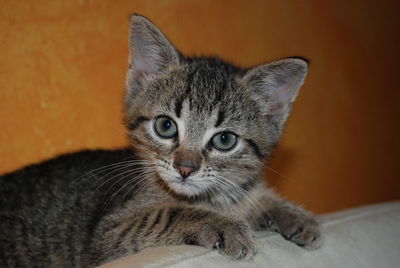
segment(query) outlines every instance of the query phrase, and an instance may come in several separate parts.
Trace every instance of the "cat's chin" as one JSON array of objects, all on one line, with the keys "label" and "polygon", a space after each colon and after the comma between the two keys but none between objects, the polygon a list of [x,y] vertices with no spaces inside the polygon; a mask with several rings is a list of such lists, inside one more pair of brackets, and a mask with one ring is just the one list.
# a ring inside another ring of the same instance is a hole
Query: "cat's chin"
[{"label": "cat's chin", "polygon": [[181,179],[177,178],[166,178],[162,177],[163,181],[167,184],[170,189],[177,194],[180,195],[191,197],[196,196],[202,194],[205,190],[204,188],[189,180],[183,181]]}]

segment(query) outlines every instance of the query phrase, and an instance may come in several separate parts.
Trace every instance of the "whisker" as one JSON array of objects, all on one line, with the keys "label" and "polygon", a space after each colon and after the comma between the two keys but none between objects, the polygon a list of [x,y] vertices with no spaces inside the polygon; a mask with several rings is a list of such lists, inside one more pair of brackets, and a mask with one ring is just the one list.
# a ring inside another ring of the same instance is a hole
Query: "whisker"
[{"label": "whisker", "polygon": [[[135,176],[133,175],[138,174],[140,175],[130,179],[136,180],[137,178],[138,177],[147,172],[150,172],[148,171],[147,171],[142,168],[139,169],[134,169],[123,172],[113,176],[114,177],[109,178],[99,186],[95,190],[90,198],[94,196],[97,191],[104,185],[108,182],[120,176],[122,176],[122,177],[118,178],[109,188],[105,194],[106,195],[108,194],[110,190],[112,190],[115,185],[120,182],[126,178],[130,176]],[[123,176],[124,174],[128,174],[124,176]]]},{"label": "whisker", "polygon": [[132,159],[132,160],[123,161],[114,163],[104,166],[91,170],[83,174],[71,181],[71,183],[90,175],[92,173],[99,172],[103,172],[107,170],[124,166],[135,165],[135,164],[144,163],[148,162],[149,161]]},{"label": "whisker", "polygon": [[[146,178],[148,174],[142,174],[140,175],[135,177],[131,179],[121,187],[120,187],[118,191],[117,191],[105,201],[104,202],[102,207],[100,210],[101,212],[110,204],[117,194],[121,192],[126,186],[132,183],[136,183],[133,186],[133,187],[139,183],[142,180]],[[125,179],[127,177],[131,174],[127,174],[129,175],[124,176]],[[109,190],[107,193],[113,188],[111,186]]]},{"label": "whisker", "polygon": [[104,205],[104,207],[107,207],[109,203],[111,203],[115,196],[119,193],[128,185],[134,182],[139,182],[139,180],[146,177],[146,175],[144,175],[140,177],[136,177],[132,179],[128,180],[128,182],[126,182],[123,186],[119,188],[119,190],[114,193],[108,200]]},{"label": "whisker", "polygon": [[230,193],[230,192],[225,190],[225,189],[221,183],[217,180],[216,179],[216,183],[215,187],[221,192],[219,192],[225,200],[225,201],[228,206],[230,210],[232,210],[232,206],[230,204],[229,198],[227,197],[225,193],[231,194]]},{"label": "whisker", "polygon": [[249,203],[255,210],[263,221],[266,227],[267,225],[268,227],[267,221],[266,223],[265,219],[260,210],[256,204],[258,204],[261,208],[262,206],[259,201],[254,198],[246,191],[242,188],[236,183],[222,176],[218,175],[216,176],[223,180],[220,182],[223,182],[227,184],[232,186],[231,188],[239,194],[249,202]]},{"label": "whisker", "polygon": [[[115,172],[125,168],[130,168],[134,167],[135,170],[138,169],[143,168],[147,166],[155,167],[160,165],[158,165],[153,163],[152,163],[140,164],[139,168],[136,168],[135,166],[137,166],[138,165],[134,165],[139,163],[135,163],[135,164],[127,164],[122,167],[117,168],[117,169],[112,171],[108,173],[103,175],[100,179],[101,180],[105,177],[110,175]],[[100,180],[97,180],[96,183],[97,185],[97,182]]]},{"label": "whisker", "polygon": [[91,173],[99,172],[107,170],[121,166],[126,164],[128,163],[122,162],[115,163],[108,165],[97,168],[89,171],[83,174],[71,181],[71,183],[72,183],[78,180],[83,178],[84,177],[91,175]]},{"label": "whisker", "polygon": [[[117,174],[107,179],[98,186],[94,191],[94,193],[107,183],[113,180],[113,179],[125,174],[130,173],[129,175],[132,175],[138,173],[134,171],[140,171],[140,169],[131,169]],[[110,186],[110,188],[120,181],[121,178],[114,183],[114,184]],[[103,177],[111,175],[111,174],[115,172],[111,172],[104,176]]]},{"label": "whisker", "polygon": [[148,177],[147,180],[148,178],[148,182],[140,187],[137,191],[139,192],[150,185],[151,184],[157,179],[154,177]]},{"label": "whisker", "polygon": [[267,165],[265,165],[265,169],[266,168],[276,174],[284,178],[285,179],[290,179],[289,177],[283,174],[272,168]]}]

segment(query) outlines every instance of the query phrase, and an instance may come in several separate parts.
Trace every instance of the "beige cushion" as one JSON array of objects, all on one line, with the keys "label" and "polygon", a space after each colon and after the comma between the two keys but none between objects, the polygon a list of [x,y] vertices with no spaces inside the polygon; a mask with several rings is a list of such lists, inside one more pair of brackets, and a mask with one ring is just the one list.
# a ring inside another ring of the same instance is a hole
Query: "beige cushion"
[{"label": "beige cushion", "polygon": [[363,207],[319,216],[324,240],[323,246],[315,251],[307,251],[283,239],[280,235],[268,232],[257,233],[259,247],[256,255],[252,261],[234,261],[215,252],[197,246],[177,246],[153,248],[148,248],[137,254],[123,258],[102,266],[103,268],[142,267],[177,267],[181,268],[196,267],[210,268],[215,267],[229,268],[242,267],[283,267],[287,268],[294,267],[302,267],[306,268],[317,267],[335,267],[390,268],[400,268],[400,202],[387,203]]}]

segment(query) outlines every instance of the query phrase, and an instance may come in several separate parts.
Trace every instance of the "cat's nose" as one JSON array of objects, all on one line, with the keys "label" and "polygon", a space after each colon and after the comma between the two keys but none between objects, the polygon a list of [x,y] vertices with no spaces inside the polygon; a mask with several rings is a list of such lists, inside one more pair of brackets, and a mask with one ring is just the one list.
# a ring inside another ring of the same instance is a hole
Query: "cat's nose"
[{"label": "cat's nose", "polygon": [[176,169],[177,169],[181,176],[182,176],[183,180],[185,179],[198,169],[198,166],[192,163],[184,161],[180,161],[182,162],[179,162],[174,165]]}]

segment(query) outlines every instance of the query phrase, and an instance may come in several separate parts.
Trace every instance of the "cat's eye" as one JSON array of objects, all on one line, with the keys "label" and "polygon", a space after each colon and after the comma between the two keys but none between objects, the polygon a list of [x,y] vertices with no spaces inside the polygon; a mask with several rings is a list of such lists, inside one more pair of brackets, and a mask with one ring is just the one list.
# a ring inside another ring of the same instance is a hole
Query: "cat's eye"
[{"label": "cat's eye", "polygon": [[228,132],[221,132],[217,134],[211,139],[212,146],[216,149],[222,151],[228,151],[233,149],[237,143],[237,137],[235,134]]},{"label": "cat's eye", "polygon": [[177,134],[177,127],[174,121],[168,117],[162,116],[156,119],[154,126],[155,131],[160,137],[165,138],[172,138],[176,136]]}]

